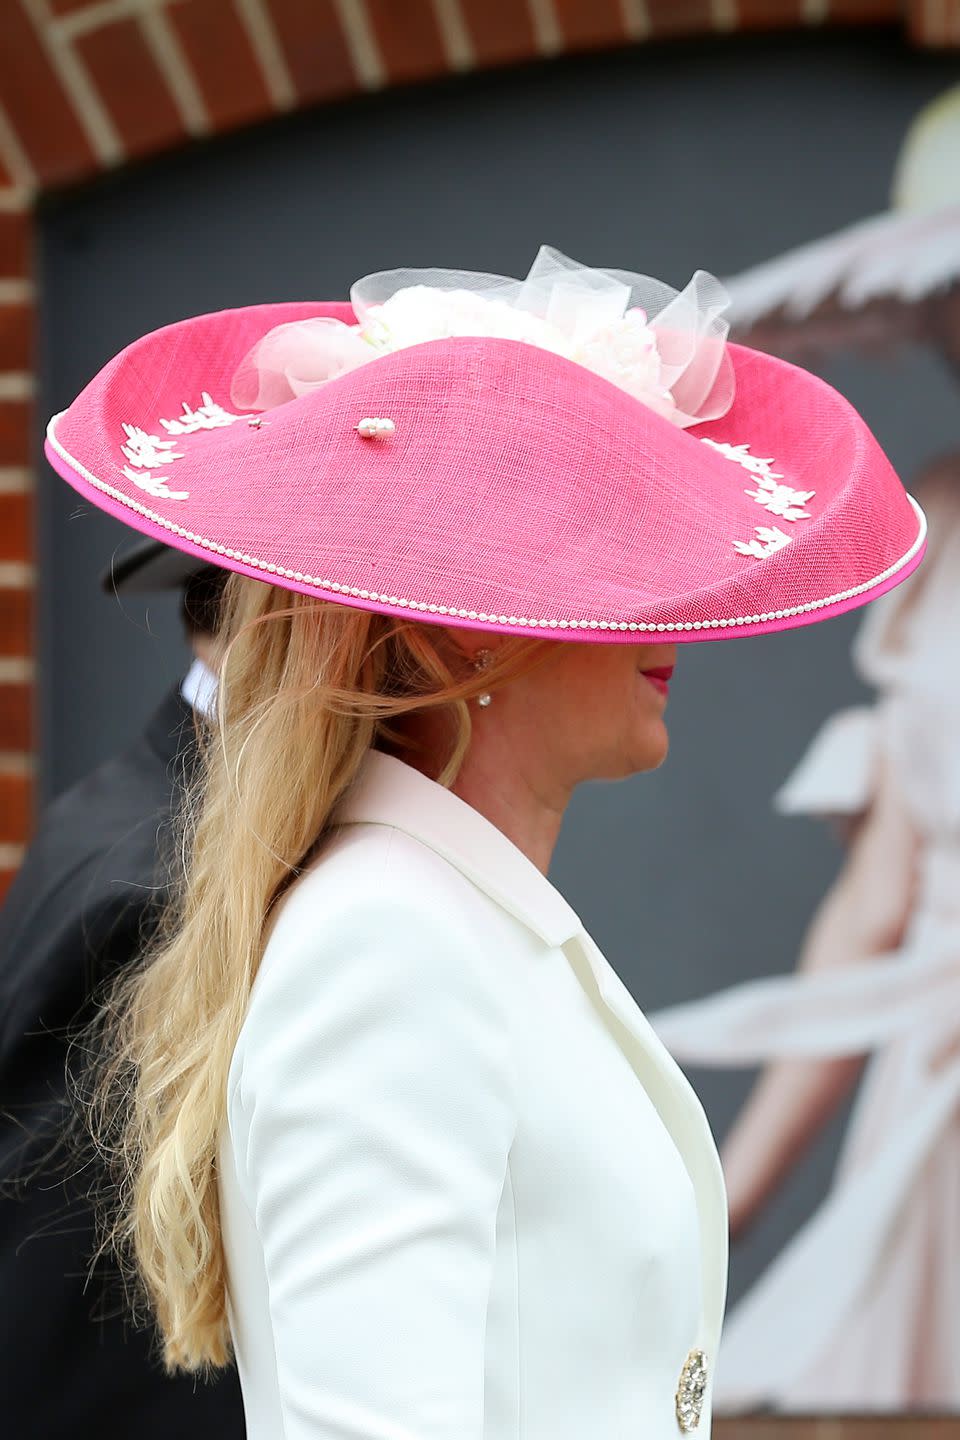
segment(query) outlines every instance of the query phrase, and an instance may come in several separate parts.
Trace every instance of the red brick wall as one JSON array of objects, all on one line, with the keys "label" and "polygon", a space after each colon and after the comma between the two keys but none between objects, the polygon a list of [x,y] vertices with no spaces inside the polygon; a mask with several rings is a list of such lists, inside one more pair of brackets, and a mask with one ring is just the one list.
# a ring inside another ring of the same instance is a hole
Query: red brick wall
[{"label": "red brick wall", "polygon": [[44,189],[84,179],[102,169],[282,112],[356,92],[447,73],[513,63],[541,56],[681,35],[831,24],[902,23],[915,44],[960,47],[960,0],[3,0],[0,18],[0,896],[17,864],[31,827],[33,728],[31,397],[32,288],[30,278],[30,213],[35,196]]},{"label": "red brick wall", "polygon": [[31,187],[23,183],[24,177],[0,161],[0,896],[16,867],[31,828],[33,749],[32,697],[34,672],[32,624],[33,561],[32,496],[30,461],[32,370],[32,290],[29,277]]}]

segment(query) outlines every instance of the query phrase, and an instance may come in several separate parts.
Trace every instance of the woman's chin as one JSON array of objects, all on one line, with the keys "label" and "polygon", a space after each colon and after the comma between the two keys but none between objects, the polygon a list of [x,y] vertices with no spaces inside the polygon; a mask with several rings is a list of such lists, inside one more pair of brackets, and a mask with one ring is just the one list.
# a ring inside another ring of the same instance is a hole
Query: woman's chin
[{"label": "woman's chin", "polygon": [[633,736],[628,744],[623,746],[615,756],[611,756],[602,773],[597,775],[598,779],[620,779],[658,769],[666,760],[669,750],[669,736],[666,725],[662,721],[652,724],[648,720],[641,734]]},{"label": "woman's chin", "polygon": [[665,762],[669,751],[669,734],[667,726],[662,717],[652,722],[648,720],[633,750],[631,773],[640,773],[657,769]]},{"label": "woman's chin", "polygon": [[663,764],[668,756],[670,743],[668,730],[665,725],[661,725],[659,734],[656,738],[656,742],[651,744],[643,764],[638,767],[639,771],[655,770]]}]

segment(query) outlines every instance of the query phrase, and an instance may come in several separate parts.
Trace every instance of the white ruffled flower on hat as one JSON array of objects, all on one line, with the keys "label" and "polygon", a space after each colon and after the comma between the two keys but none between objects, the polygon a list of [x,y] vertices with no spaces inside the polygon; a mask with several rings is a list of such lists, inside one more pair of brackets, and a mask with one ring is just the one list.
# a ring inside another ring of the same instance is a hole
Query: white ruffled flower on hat
[{"label": "white ruffled flower on hat", "polygon": [[466,290],[445,290],[424,285],[415,285],[401,289],[381,304],[371,307],[360,327],[360,335],[379,351],[388,353],[427,341],[458,337],[481,336],[521,341],[571,357],[572,344],[558,329],[533,314],[496,299],[488,299]]},{"label": "white ruffled flower on hat", "polygon": [[655,332],[648,323],[646,311],[636,306],[618,320],[612,322],[596,332],[578,347],[572,358],[626,391],[667,418],[672,419],[677,409],[669,389],[664,383],[662,362]]},{"label": "white ruffled flower on hat", "polygon": [[681,293],[650,277],[617,270],[592,269],[544,246],[524,281],[497,275],[445,270],[396,270],[369,275],[350,288],[357,325],[325,318],[305,319],[274,328],[250,351],[236,372],[231,391],[232,403],[246,410],[272,408],[389,353],[431,341],[472,336],[515,340],[558,354],[598,374],[681,428],[720,418],[731,408],[735,387],[733,367],[725,348],[728,325],[723,315],[729,300],[718,280],[699,270]]}]

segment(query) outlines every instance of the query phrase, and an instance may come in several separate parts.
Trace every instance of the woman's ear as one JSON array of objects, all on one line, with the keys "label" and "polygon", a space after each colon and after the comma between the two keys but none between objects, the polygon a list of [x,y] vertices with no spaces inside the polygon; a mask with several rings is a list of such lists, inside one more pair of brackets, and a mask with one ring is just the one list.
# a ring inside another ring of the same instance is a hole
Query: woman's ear
[{"label": "woman's ear", "polygon": [[454,650],[471,664],[476,665],[482,651],[489,657],[495,657],[502,642],[499,636],[479,631],[450,627],[445,632]]}]

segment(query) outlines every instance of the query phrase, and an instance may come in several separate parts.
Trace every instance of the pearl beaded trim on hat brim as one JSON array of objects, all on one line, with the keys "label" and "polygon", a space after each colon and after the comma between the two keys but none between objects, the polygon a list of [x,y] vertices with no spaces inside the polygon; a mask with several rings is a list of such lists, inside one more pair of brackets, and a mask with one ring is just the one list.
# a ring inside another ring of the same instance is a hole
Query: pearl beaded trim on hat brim
[{"label": "pearl beaded trim on hat brim", "polygon": [[495,628],[517,628],[556,631],[595,630],[644,633],[695,632],[765,623],[807,613],[852,599],[892,578],[912,560],[924,546],[927,526],[923,512],[912,496],[907,496],[918,518],[918,534],[907,552],[880,574],[847,590],[796,606],[765,613],[700,621],[670,622],[619,621],[521,617],[490,614],[389,595],[290,570],[220,544],[174,523],[164,516],[144,506],[94,475],[59,444],[54,427],[65,411],[52,416],[47,429],[47,438],[54,451],[82,479],[124,506],[180,538],[211,553],[261,571],[265,577],[278,576],[329,591],[333,599],[344,596],[420,613],[465,619]]}]

